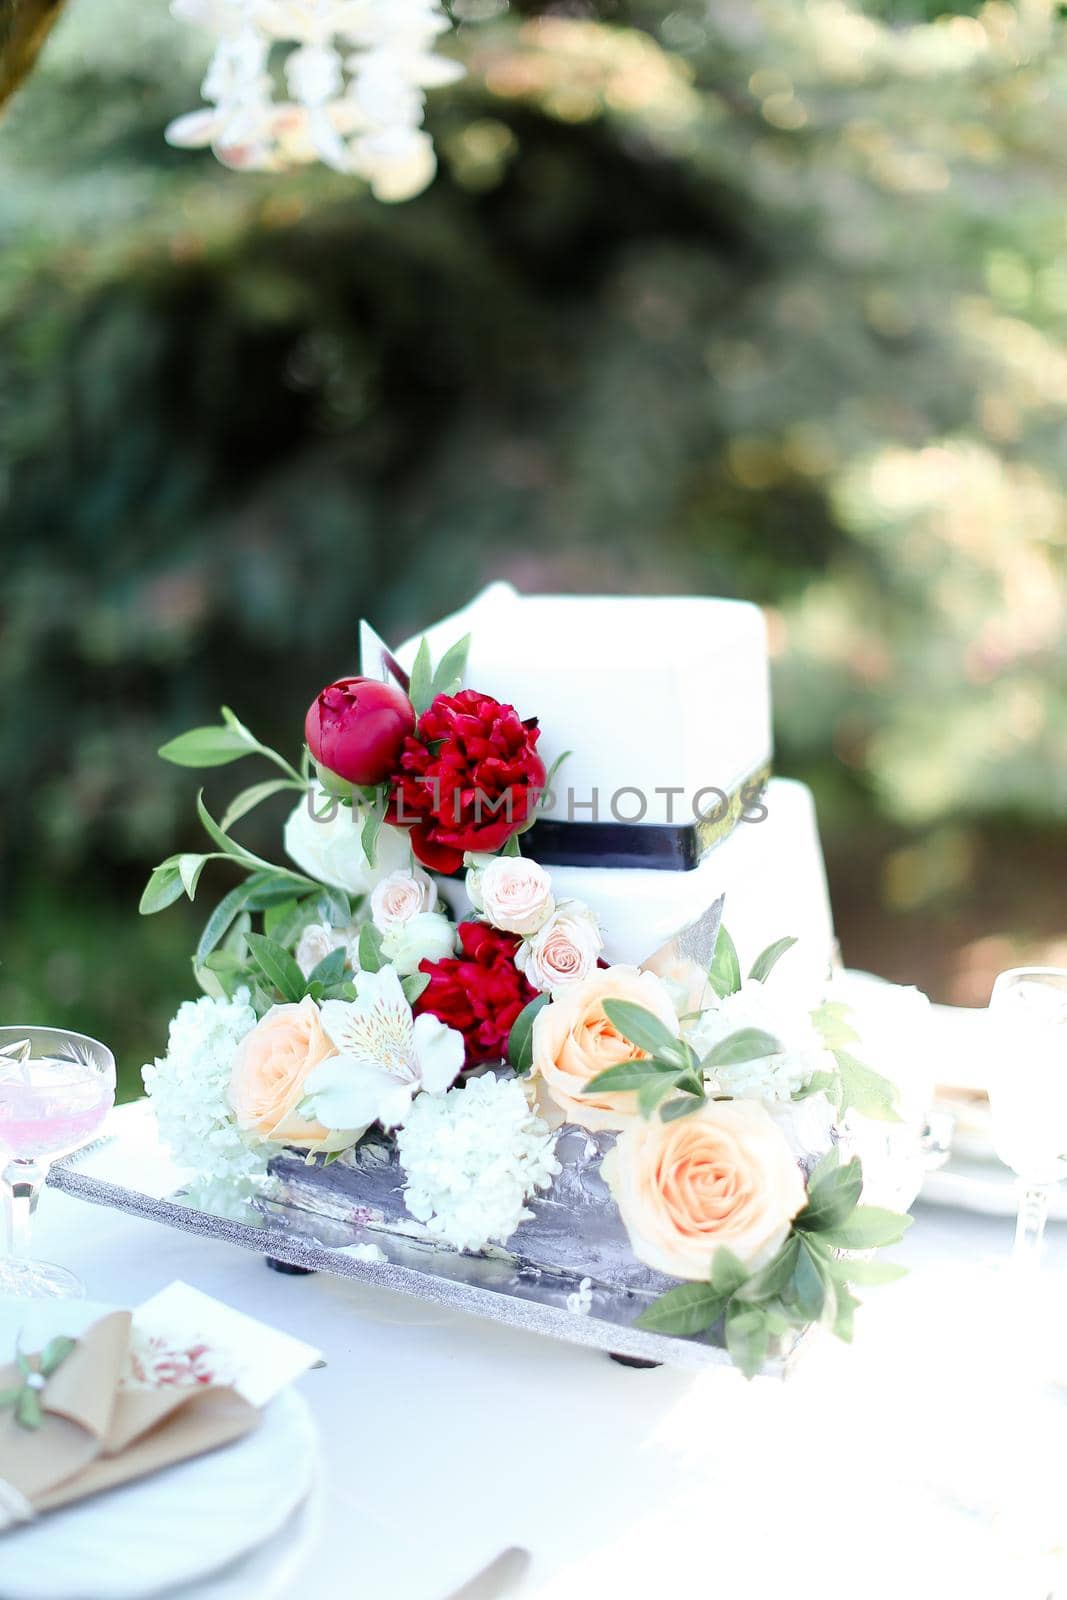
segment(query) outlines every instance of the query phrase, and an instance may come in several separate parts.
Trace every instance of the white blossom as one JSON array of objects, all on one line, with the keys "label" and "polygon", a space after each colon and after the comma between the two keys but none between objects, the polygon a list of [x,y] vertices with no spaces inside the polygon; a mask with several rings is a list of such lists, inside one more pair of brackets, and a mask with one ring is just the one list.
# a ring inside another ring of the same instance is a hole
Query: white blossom
[{"label": "white blossom", "polygon": [[143,1068],[144,1086],[153,1103],[160,1132],[178,1165],[194,1173],[186,1191],[190,1204],[220,1215],[239,1215],[264,1183],[269,1152],[263,1142],[238,1130],[229,1099],[230,1068],[238,1045],[257,1023],[247,989],[239,989],[232,1000],[207,996],[183,1003],[170,1023],[167,1054]]},{"label": "white blossom", "polygon": [[686,1035],[699,1056],[704,1057],[718,1042],[743,1029],[757,1029],[772,1035],[782,1046],[780,1053],[713,1069],[714,1087],[737,1098],[754,1098],[766,1102],[787,1101],[808,1085],[816,1071],[834,1071],[835,1065],[811,1019],[810,1012],[788,992],[750,979],[735,993],[719,1000],[703,1012]]},{"label": "white blossom", "polygon": [[560,1169],[554,1154],[555,1136],[530,1107],[522,1081],[486,1073],[440,1095],[421,1094],[397,1137],[399,1160],[407,1175],[405,1199],[410,1214],[426,1225],[430,1233],[458,1250],[481,1250],[490,1242],[503,1244],[530,1213],[526,1203],[538,1189],[546,1189]]},{"label": "white blossom", "polygon": [[[338,170],[363,178],[380,201],[401,201],[415,196],[431,182],[437,167],[432,141],[423,129],[426,89],[450,85],[464,74],[460,64],[435,52],[436,38],[451,26],[438,0],[172,0],[172,13],[181,20],[201,26],[216,38],[215,51],[201,89],[211,107],[175,119],[166,130],[167,141],[179,147],[211,146],[222,163],[240,169],[276,170],[318,160]],[[276,101],[268,61],[274,44],[292,46],[282,68],[290,100]]]},{"label": "white blossom", "polygon": [[388,966],[375,973],[365,972],[358,976],[356,1001],[326,1000],[321,1007],[321,1025],[340,1053],[323,1061],[308,1075],[301,1113],[331,1129],[365,1127],[376,1121],[390,1129],[409,1116],[414,1096],[423,1088],[435,1093],[449,1087],[463,1066],[465,1047],[462,1035],[427,1013],[414,1017],[395,970]]}]

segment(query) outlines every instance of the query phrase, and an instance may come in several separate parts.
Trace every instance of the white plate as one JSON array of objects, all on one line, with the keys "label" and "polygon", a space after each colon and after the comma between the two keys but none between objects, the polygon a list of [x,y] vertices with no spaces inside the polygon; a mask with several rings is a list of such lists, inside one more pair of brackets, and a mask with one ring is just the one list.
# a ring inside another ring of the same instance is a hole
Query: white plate
[{"label": "white plate", "polygon": [[305,1401],[287,1389],[264,1409],[260,1427],[240,1441],[125,1487],[42,1517],[38,1523],[0,1539],[0,1594],[4,1600],[137,1600],[204,1579],[274,1536],[309,1492],[314,1472],[317,1439]]}]

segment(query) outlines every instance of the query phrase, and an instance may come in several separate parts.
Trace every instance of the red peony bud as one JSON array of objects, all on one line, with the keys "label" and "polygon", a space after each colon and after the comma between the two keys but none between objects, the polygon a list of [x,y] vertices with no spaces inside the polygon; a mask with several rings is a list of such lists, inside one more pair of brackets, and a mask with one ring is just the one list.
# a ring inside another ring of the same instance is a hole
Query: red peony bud
[{"label": "red peony bud", "polygon": [[320,693],[307,711],[304,735],[315,761],[346,781],[361,786],[373,786],[386,780],[395,770],[405,739],[415,731],[415,713],[409,699],[398,687],[362,677],[348,677],[331,684]]}]

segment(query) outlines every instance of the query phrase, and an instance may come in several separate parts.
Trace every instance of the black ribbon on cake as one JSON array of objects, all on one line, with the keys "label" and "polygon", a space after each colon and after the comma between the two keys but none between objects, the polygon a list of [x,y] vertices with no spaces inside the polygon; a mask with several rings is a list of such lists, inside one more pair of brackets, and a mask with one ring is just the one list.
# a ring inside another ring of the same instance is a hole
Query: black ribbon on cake
[{"label": "black ribbon on cake", "polygon": [[[540,818],[523,836],[523,853],[547,866],[595,867],[671,871],[691,871],[746,818],[750,822],[760,821],[766,814],[763,797],[770,774],[769,764],[745,779],[731,791],[709,790],[721,797],[714,808],[684,824]],[[752,810],[763,815],[747,816]]]}]

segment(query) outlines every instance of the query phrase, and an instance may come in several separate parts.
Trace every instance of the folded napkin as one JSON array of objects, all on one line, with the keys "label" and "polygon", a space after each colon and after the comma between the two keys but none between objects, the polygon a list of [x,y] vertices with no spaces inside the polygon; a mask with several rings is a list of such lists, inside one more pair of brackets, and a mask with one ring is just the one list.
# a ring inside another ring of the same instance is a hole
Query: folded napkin
[{"label": "folded napkin", "polygon": [[214,1382],[210,1370],[191,1371],[179,1381],[152,1381],[131,1351],[132,1313],[118,1310],[95,1321],[77,1341],[63,1340],[49,1347],[49,1360],[31,1356],[0,1370],[0,1478],[0,1533],[34,1519],[36,1515],[154,1472],[243,1437],[259,1424],[259,1412],[230,1382]]}]

